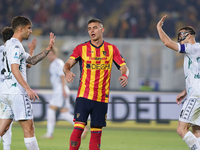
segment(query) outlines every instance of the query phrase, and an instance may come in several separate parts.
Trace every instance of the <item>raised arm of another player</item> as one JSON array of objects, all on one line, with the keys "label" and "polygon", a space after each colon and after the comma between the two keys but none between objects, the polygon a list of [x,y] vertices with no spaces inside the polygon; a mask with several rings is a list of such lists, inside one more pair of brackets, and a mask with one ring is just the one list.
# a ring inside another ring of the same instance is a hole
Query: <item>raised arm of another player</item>
[{"label": "raised arm of another player", "polygon": [[[39,42],[35,39],[34,38],[30,44],[28,41],[29,52],[30,56],[33,56],[34,54],[34,50],[36,47],[38,43]],[[32,65],[31,64],[27,64],[26,68],[27,66],[27,68],[31,68]]]},{"label": "raised arm of another player", "polygon": [[39,99],[38,95],[30,88],[28,84],[24,79],[22,76],[22,75],[19,69],[19,64],[11,64],[11,68],[12,72],[16,79],[19,83],[26,91],[29,97],[29,99],[34,100],[35,102],[35,98],[36,96],[38,100]]},{"label": "raised arm of another player", "polygon": [[65,64],[63,68],[63,73],[64,71],[66,81],[69,83],[73,82],[74,78],[75,76],[76,78],[75,74],[70,71],[71,68],[77,63],[76,60],[75,60],[71,58],[69,58],[67,62]]},{"label": "raised arm of another player", "polygon": [[185,97],[187,94],[186,89],[184,90],[180,93],[177,95],[176,102],[178,105],[182,103],[181,102]]},{"label": "raised arm of another player", "polygon": [[161,40],[165,45],[166,46],[175,51],[179,51],[179,49],[178,44],[170,39],[167,34],[163,31],[162,27],[167,16],[166,14],[165,16],[163,16],[159,22],[157,24],[157,28],[159,36]]},{"label": "raised arm of another player", "polygon": [[125,87],[126,86],[128,82],[129,70],[127,66],[125,65],[124,65],[120,67],[121,75],[119,78],[120,83],[122,87]]},{"label": "raised arm of another player", "polygon": [[47,56],[50,51],[50,49],[51,51],[54,45],[56,36],[53,35],[55,34],[51,32],[50,34],[50,38],[48,47],[40,53],[32,57],[31,56],[25,61],[28,63],[34,65],[36,64]]}]

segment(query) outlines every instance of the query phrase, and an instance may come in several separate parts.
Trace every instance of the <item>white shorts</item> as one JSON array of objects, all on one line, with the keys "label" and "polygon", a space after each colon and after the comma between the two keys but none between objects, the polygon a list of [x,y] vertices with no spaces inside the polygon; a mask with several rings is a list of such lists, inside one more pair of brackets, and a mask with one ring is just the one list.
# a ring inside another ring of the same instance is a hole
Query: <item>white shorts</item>
[{"label": "white shorts", "polygon": [[190,98],[186,100],[185,101],[181,110],[180,117],[179,116],[179,121],[189,123],[193,125],[197,125],[200,126],[200,108],[199,110],[200,106],[200,99],[196,98]]},{"label": "white shorts", "polygon": [[70,106],[70,96],[67,96],[67,98],[64,98],[62,93],[56,94],[55,92],[52,96],[52,97],[49,104],[53,106],[55,106],[59,108],[68,108],[69,110]]},{"label": "white shorts", "polygon": [[27,94],[9,94],[11,95],[5,94],[0,94],[0,119],[12,119],[16,121],[21,120],[28,120],[33,119],[33,111],[31,102]]}]

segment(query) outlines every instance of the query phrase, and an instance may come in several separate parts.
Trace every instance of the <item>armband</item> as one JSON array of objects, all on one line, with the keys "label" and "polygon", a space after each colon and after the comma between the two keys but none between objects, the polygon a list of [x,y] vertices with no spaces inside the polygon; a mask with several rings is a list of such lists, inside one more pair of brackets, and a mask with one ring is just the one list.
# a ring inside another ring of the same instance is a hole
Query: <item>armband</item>
[{"label": "armband", "polygon": [[124,76],[128,79],[128,76],[125,74],[121,75]]}]

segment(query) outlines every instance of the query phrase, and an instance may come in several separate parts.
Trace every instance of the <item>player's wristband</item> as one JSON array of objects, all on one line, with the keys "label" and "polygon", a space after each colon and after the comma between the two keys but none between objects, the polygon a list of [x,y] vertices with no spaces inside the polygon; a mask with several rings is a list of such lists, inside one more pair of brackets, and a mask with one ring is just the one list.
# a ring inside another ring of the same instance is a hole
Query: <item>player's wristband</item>
[{"label": "player's wristband", "polygon": [[125,74],[121,75],[124,76],[128,79],[127,75]]}]

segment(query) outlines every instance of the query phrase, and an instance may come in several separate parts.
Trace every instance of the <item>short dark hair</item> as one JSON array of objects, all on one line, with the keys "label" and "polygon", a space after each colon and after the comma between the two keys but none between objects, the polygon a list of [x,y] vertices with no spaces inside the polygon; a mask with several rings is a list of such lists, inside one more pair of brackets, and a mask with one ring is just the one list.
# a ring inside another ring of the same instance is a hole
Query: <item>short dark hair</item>
[{"label": "short dark hair", "polygon": [[10,27],[6,27],[1,31],[3,42],[4,40],[4,43],[12,37],[14,33],[13,29]]},{"label": "short dark hair", "polygon": [[179,29],[179,31],[183,30],[187,31],[192,35],[196,35],[196,32],[193,27],[189,26],[185,26],[187,27],[183,27]]},{"label": "short dark hair", "polygon": [[91,18],[88,22],[88,24],[95,22],[97,22],[101,24],[102,25],[103,25],[102,21],[100,19],[94,18],[92,20]]},{"label": "short dark hair", "polygon": [[12,27],[14,31],[15,31],[17,27],[22,26],[23,26],[23,27],[28,25],[32,25],[32,23],[28,18],[21,16],[17,16],[13,18],[11,24]]}]

